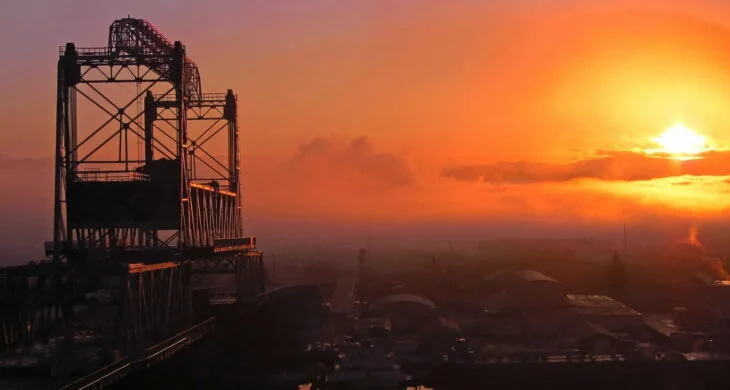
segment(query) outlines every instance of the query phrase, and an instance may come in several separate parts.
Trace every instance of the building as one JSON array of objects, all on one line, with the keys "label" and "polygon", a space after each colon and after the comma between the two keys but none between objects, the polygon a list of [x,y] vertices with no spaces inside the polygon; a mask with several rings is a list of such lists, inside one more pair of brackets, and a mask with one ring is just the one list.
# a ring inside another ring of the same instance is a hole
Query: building
[{"label": "building", "polygon": [[702,331],[711,334],[720,344],[730,348],[730,280],[720,280],[704,273],[699,273],[684,283],[676,300],[679,307],[675,308],[675,322],[685,330]]},{"label": "building", "polygon": [[693,311],[699,312],[728,311],[730,308],[730,281],[724,280],[720,280],[705,273],[698,273],[685,282],[677,301],[679,305],[687,308]]},{"label": "building", "polygon": [[559,333],[564,327],[574,320],[575,315],[566,297],[565,287],[557,281],[539,272],[531,270],[518,270],[501,273],[488,280],[507,297],[510,304],[502,308],[502,313],[511,312],[509,318],[501,317],[499,323],[506,326],[510,329],[522,329],[531,338],[547,338]]},{"label": "building", "polygon": [[490,280],[495,286],[508,295],[510,299],[519,307],[525,309],[533,309],[560,308],[567,307],[567,302],[565,298],[566,292],[563,286],[557,281],[539,272],[532,270],[515,270],[501,273],[494,277]]},{"label": "building", "polygon": [[527,332],[528,328],[527,320],[520,310],[506,293],[500,292],[495,294],[491,294],[487,296],[482,307],[483,310],[479,320],[466,322],[462,327],[468,330],[469,333],[479,336],[484,336],[499,340],[518,339],[524,336]]},{"label": "building", "polygon": [[401,332],[416,331],[433,322],[438,316],[436,312],[436,305],[430,300],[421,296],[406,294],[393,294],[380,299],[369,306],[368,311],[369,316],[375,317],[386,318],[390,320],[393,332]]},{"label": "building", "polygon": [[557,338],[557,343],[560,348],[565,349],[576,349],[584,353],[601,354],[619,354],[627,352],[630,345],[635,345],[630,338],[614,333],[603,327],[590,321],[579,319],[566,327]]},{"label": "building", "polygon": [[566,297],[569,303],[580,317],[584,320],[596,325],[611,332],[638,334],[642,332],[644,328],[644,322],[643,315],[639,312],[610,297],[602,295],[582,295],[568,294]]}]

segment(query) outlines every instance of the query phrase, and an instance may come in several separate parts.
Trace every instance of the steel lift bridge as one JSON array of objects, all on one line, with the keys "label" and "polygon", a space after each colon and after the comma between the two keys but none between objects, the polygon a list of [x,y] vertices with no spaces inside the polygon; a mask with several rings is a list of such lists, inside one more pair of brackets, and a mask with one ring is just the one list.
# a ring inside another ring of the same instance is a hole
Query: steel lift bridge
[{"label": "steel lift bridge", "polygon": [[[101,387],[137,369],[146,369],[215,330],[215,318],[201,315],[196,302],[210,303],[206,289],[196,290],[193,282],[213,273],[226,275],[236,286],[227,292],[218,292],[218,301],[240,303],[264,290],[263,256],[256,248],[255,238],[243,236],[240,184],[237,98],[231,89],[224,93],[202,93],[199,70],[179,41],[171,42],[146,20],[126,18],[112,22],[106,48],[78,48],[71,42],[61,48],[58,64],[56,123],[54,237],[46,246],[47,262],[0,270],[0,377],[11,376],[21,366],[38,376],[44,368],[70,388]],[[39,351],[26,365],[17,362],[28,358],[30,345]]]}]

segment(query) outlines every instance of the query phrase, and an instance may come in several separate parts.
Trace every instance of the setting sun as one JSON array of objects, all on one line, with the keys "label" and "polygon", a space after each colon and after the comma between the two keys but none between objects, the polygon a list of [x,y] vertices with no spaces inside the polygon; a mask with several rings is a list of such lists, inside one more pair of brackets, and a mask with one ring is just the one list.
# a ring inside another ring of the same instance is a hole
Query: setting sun
[{"label": "setting sun", "polygon": [[665,153],[673,155],[696,155],[709,150],[707,137],[700,134],[680,123],[678,123],[668,128],[659,136],[651,139],[661,147],[649,152],[654,152]]}]

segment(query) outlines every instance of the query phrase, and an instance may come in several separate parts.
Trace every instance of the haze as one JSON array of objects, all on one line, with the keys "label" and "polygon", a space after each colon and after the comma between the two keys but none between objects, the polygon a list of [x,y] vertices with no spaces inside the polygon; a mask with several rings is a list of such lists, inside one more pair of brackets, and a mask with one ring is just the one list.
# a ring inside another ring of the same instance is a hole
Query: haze
[{"label": "haze", "polygon": [[[128,15],[149,20],[173,40],[182,40],[201,71],[203,89],[210,91],[236,90],[239,99],[243,162],[245,228],[268,252],[285,246],[363,245],[368,232],[381,245],[411,247],[476,246],[476,240],[496,236],[563,236],[590,235],[618,239],[625,223],[637,234],[682,238],[692,223],[708,234],[727,228],[730,167],[727,104],[730,93],[730,2],[713,1],[547,1],[324,1],[183,1],[101,3],[78,1],[5,1],[0,18],[0,44],[5,54],[0,65],[0,125],[0,178],[4,186],[0,194],[0,264],[35,260],[41,256],[42,242],[51,238],[55,101],[57,48],[69,40],[86,47],[105,46],[110,22]],[[713,141],[713,150],[687,162],[643,153],[664,130],[679,121]]]}]

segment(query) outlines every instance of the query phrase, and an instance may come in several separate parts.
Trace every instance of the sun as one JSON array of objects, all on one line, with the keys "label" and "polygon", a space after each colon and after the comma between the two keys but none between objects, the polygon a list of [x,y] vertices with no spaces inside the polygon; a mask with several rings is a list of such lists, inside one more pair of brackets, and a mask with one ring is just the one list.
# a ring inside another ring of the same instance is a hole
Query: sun
[{"label": "sun", "polygon": [[711,149],[708,144],[708,138],[687,127],[680,123],[678,123],[666,129],[660,136],[651,139],[660,146],[660,149],[655,149],[648,152],[653,153],[663,153],[675,156],[687,156],[698,155]]}]

